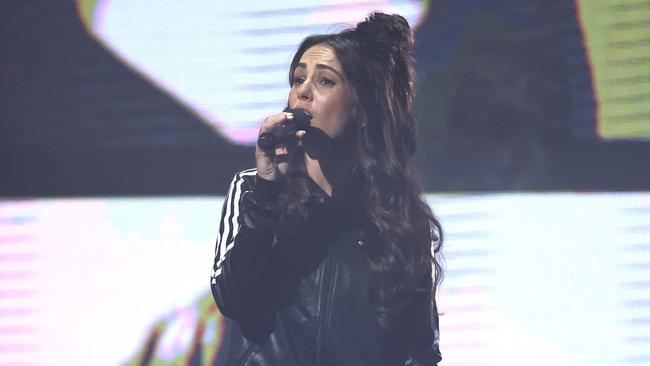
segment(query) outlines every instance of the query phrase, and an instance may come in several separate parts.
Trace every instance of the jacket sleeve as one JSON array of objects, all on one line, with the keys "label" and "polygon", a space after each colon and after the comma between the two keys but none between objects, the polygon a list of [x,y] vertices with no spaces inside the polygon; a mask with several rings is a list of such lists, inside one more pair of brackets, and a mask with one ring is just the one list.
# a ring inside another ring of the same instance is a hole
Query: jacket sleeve
[{"label": "jacket sleeve", "polygon": [[242,320],[245,316],[247,304],[250,296],[247,292],[252,289],[255,269],[262,261],[272,246],[273,238],[273,229],[277,222],[280,210],[277,206],[277,197],[279,193],[279,187],[277,183],[265,180],[256,176],[255,170],[248,170],[236,174],[231,183],[223,205],[220,220],[220,230],[216,242],[215,255],[211,280],[211,290],[217,306],[223,315],[236,320]]},{"label": "jacket sleeve", "polygon": [[407,352],[407,356],[404,363],[405,366],[436,366],[442,359],[439,347],[439,321],[435,297],[430,289],[432,284],[431,276],[429,275],[428,283],[429,287],[424,287],[429,290],[419,295],[409,319],[409,328],[412,335],[412,341]]},{"label": "jacket sleeve", "polygon": [[[413,340],[407,352],[407,356],[404,365],[407,366],[436,366],[442,359],[439,347],[439,319],[433,284],[433,269],[426,272],[421,281],[421,290],[416,297],[412,313],[410,315],[408,327],[413,336]],[[432,255],[436,255],[441,243],[441,230],[434,224],[433,229]]]},{"label": "jacket sleeve", "polygon": [[[281,223],[278,200],[280,185],[257,176],[255,170],[239,172],[232,181],[222,210],[220,232],[217,239],[211,284],[212,294],[219,309],[224,316],[239,321],[243,333],[249,340],[260,343],[274,326],[274,315],[288,300],[296,289],[304,266],[310,263],[318,263],[323,251],[305,244],[313,242],[306,238],[310,235],[321,235],[307,225]],[[321,207],[316,207],[315,212],[325,212]]]}]

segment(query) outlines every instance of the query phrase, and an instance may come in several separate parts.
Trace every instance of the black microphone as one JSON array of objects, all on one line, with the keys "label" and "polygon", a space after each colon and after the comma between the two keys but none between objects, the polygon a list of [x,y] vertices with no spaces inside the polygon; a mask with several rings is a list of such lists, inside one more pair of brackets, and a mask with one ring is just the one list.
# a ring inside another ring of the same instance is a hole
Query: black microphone
[{"label": "black microphone", "polygon": [[310,127],[310,123],[312,116],[306,111],[302,109],[292,109],[287,107],[283,112],[288,112],[293,114],[293,119],[274,125],[269,131],[261,134],[258,139],[258,146],[263,150],[269,152],[273,152],[277,146],[288,143],[292,134],[297,131],[302,130],[306,130]]}]

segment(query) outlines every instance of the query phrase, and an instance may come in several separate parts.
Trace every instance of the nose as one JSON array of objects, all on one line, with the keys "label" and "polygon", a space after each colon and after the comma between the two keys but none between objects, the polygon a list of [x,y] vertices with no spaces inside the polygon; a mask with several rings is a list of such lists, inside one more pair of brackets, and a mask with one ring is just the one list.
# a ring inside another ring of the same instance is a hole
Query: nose
[{"label": "nose", "polygon": [[299,87],[297,93],[298,100],[303,101],[309,101],[313,98],[311,83],[310,81],[306,80]]}]

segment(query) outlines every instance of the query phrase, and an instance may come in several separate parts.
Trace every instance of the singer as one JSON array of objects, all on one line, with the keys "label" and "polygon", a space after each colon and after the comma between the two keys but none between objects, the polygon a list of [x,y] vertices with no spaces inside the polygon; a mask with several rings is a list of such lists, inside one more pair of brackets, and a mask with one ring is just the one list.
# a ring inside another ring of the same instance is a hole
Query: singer
[{"label": "singer", "polygon": [[[218,307],[227,320],[225,365],[289,366],[294,365],[387,365],[436,365],[441,359],[438,343],[438,316],[434,293],[441,274],[438,255],[442,244],[442,229],[422,196],[412,171],[411,159],[416,149],[416,128],[412,110],[414,82],[413,59],[410,53],[413,41],[411,29],[404,17],[376,12],[355,27],[339,33],[309,36],[300,45],[290,65],[288,106],[291,110],[268,117],[260,128],[260,137],[265,133],[279,137],[270,145],[255,148],[256,168],[236,173],[223,206],[210,287]],[[292,130],[287,124],[298,112],[311,119],[303,130]]]}]

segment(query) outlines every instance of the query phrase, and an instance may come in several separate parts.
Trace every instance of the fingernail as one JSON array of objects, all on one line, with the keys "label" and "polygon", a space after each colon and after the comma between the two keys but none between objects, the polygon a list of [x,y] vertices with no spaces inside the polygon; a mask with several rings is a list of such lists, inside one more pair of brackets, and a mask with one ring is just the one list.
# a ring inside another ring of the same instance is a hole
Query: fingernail
[{"label": "fingernail", "polygon": [[287,154],[287,150],[285,146],[278,146],[280,147],[276,147],[275,152],[276,155],[279,156]]}]

